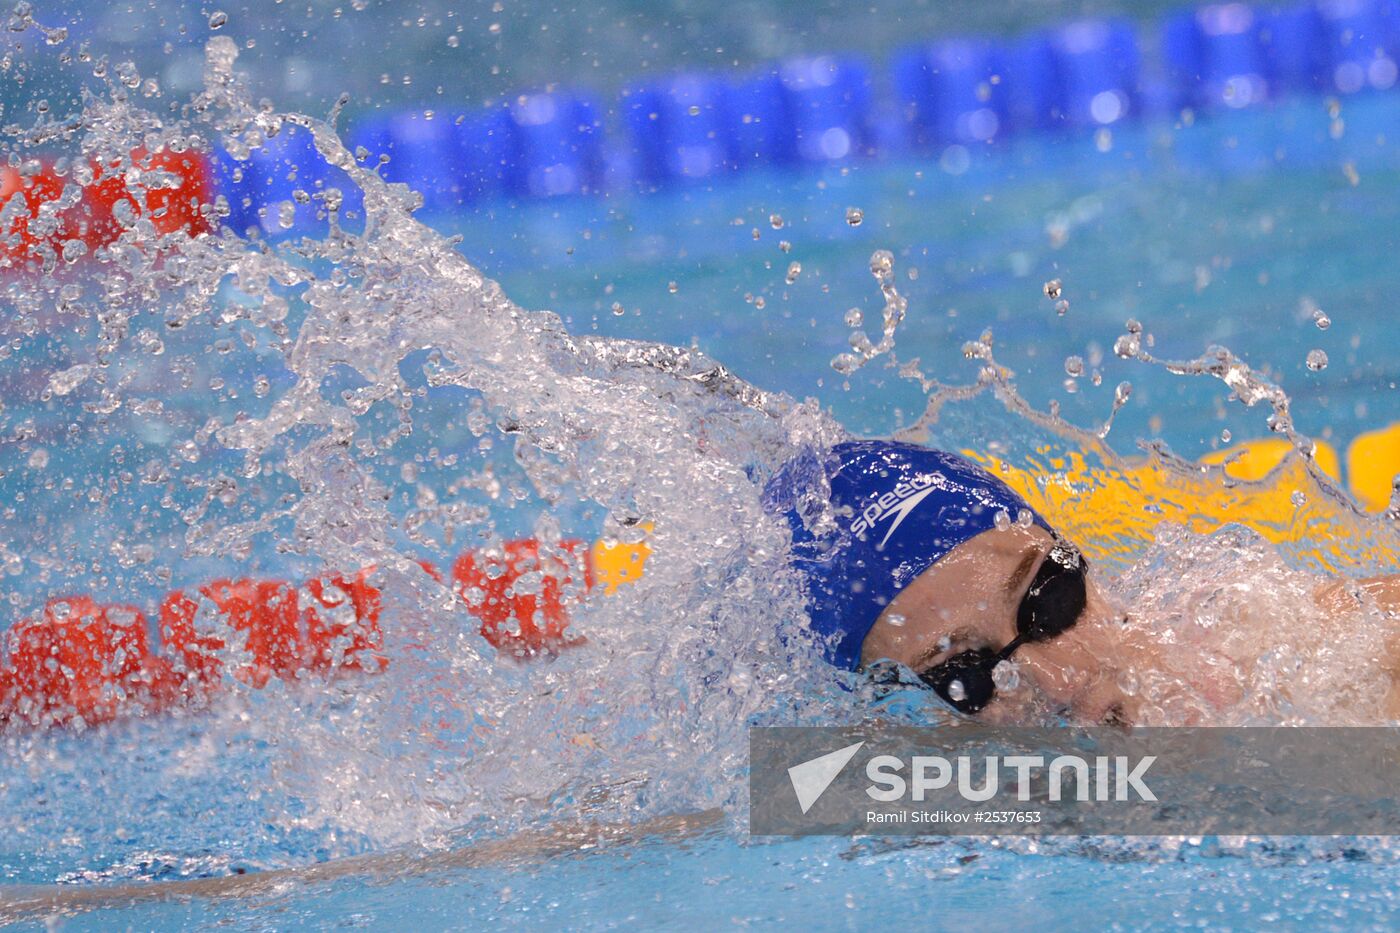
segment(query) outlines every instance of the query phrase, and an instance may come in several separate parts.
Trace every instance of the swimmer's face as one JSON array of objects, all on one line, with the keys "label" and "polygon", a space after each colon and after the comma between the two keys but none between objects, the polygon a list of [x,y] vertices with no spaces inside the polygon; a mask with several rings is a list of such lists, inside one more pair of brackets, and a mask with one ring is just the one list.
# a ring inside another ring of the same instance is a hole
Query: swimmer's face
[{"label": "swimmer's face", "polygon": [[[920,674],[961,651],[980,648],[1000,649],[1015,637],[1017,610],[1055,539],[1041,527],[1016,528],[988,531],[960,545],[918,577],[888,605],[863,643],[862,665],[888,658]],[[1135,702],[1117,687],[1118,672],[1129,665],[1131,649],[1122,631],[1121,614],[1114,614],[1090,579],[1087,584],[1087,606],[1072,628],[1049,640],[1021,645],[1011,659],[1019,670],[1023,686],[999,693],[977,718],[988,721],[1014,721],[1028,716],[1037,696],[1087,722],[1130,723],[1135,716]]]}]

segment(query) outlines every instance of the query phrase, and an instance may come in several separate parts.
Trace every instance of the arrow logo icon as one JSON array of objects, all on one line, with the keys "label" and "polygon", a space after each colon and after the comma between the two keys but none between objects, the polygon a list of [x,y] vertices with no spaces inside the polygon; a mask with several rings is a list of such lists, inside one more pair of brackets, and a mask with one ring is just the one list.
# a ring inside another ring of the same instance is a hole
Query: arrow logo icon
[{"label": "arrow logo icon", "polygon": [[809,760],[789,768],[788,773],[803,814],[807,813],[866,742],[862,741],[832,752]]},{"label": "arrow logo icon", "polygon": [[890,516],[896,516],[878,547],[882,549],[904,520],[914,509],[920,503],[934,491],[933,486],[905,499],[879,519],[881,521]]}]

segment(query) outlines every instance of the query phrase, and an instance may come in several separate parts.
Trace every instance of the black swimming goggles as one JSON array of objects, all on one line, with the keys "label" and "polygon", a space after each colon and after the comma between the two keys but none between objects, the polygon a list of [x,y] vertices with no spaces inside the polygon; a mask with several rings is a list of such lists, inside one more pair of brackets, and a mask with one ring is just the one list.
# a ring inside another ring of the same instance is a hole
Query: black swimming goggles
[{"label": "black swimming goggles", "polygon": [[987,706],[997,692],[992,672],[999,663],[1009,658],[1022,644],[1045,641],[1057,637],[1075,624],[1086,605],[1086,559],[1070,543],[1058,539],[1041,564],[1018,609],[1015,638],[1000,650],[981,648],[962,651],[920,673],[920,680],[953,708],[964,714],[975,714]]}]

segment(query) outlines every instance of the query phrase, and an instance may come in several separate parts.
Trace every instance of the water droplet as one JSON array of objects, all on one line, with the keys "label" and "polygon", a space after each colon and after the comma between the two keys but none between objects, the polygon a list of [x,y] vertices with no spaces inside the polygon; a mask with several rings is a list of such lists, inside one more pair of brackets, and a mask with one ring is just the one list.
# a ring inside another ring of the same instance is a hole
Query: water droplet
[{"label": "water droplet", "polygon": [[1056,312],[1059,316],[1064,316],[1069,309],[1070,305],[1068,300],[1062,299],[1057,301],[1054,307]]},{"label": "water droplet", "polygon": [[954,680],[948,686],[948,696],[951,701],[956,702],[960,702],[966,698],[966,692],[961,680]]},{"label": "water droplet", "polygon": [[994,515],[994,525],[997,530],[1002,531],[1008,530],[1011,526],[1011,518],[1007,511],[1003,509],[999,509]]},{"label": "water droplet", "polygon": [[862,326],[863,322],[863,312],[858,308],[851,308],[846,313],[844,319],[846,326],[854,328]]},{"label": "water droplet", "polygon": [[289,229],[293,226],[295,219],[295,205],[291,200],[280,202],[277,211],[279,225],[284,229]]},{"label": "water droplet", "polygon": [[1046,297],[1052,301],[1060,299],[1062,292],[1062,282],[1058,279],[1053,279],[1044,283],[1043,287],[1043,291]]},{"label": "water droplet", "polygon": [[1317,372],[1324,370],[1328,364],[1328,357],[1324,350],[1318,349],[1314,349],[1308,352],[1306,359],[1306,366],[1310,371]]},{"label": "water droplet", "polygon": [[1313,320],[1316,326],[1320,330],[1325,330],[1329,328],[1331,324],[1330,317],[1320,308],[1315,308],[1313,312]]},{"label": "water droplet", "polygon": [[1138,336],[1130,333],[1121,336],[1117,339],[1114,345],[1114,353],[1121,358],[1127,359],[1136,356],[1140,349],[1140,342]]},{"label": "water droplet", "polygon": [[902,627],[907,623],[907,619],[904,615],[897,613],[889,613],[885,618],[889,625],[897,628]]},{"label": "water droplet", "polygon": [[1001,660],[993,669],[992,674],[993,682],[999,691],[1009,692],[1018,688],[1020,684],[1019,668],[1011,659]]},{"label": "water droplet", "polygon": [[451,48],[458,48],[460,44],[460,41],[458,36],[454,34],[447,37],[446,44]]},{"label": "water droplet", "polygon": [[1232,438],[1232,432],[1227,429],[1221,430],[1220,438],[1223,443],[1229,443]]},{"label": "water droplet", "polygon": [[1070,356],[1065,361],[1065,371],[1069,376],[1076,377],[1082,376],[1084,372],[1084,362],[1082,358],[1078,356]]},{"label": "water droplet", "polygon": [[766,299],[761,296],[755,298],[754,303],[755,307],[760,310],[766,307]]},{"label": "water droplet", "polygon": [[136,342],[139,347],[145,351],[153,355],[160,355],[164,353],[164,345],[156,333],[156,332],[150,329],[143,329],[136,334]]},{"label": "water droplet", "polygon": [[862,209],[855,207],[847,207],[845,214],[846,222],[852,227],[857,227],[861,225],[864,217]]},{"label": "water droplet", "polygon": [[695,116],[699,116],[701,112],[701,109],[699,105],[692,104],[688,109],[688,115],[693,117]]},{"label": "water droplet", "polygon": [[870,270],[875,277],[882,278],[890,275],[893,268],[893,254],[888,250],[877,250],[872,255],[870,261]]},{"label": "water droplet", "polygon": [[1140,335],[1142,332],[1142,325],[1135,319],[1130,318],[1125,323],[1125,328],[1129,334]]},{"label": "water droplet", "polygon": [[1133,388],[1131,383],[1125,381],[1120,383],[1115,390],[1115,402],[1120,405],[1125,403],[1130,398]]},{"label": "water droplet", "polygon": [[1290,500],[1295,507],[1301,507],[1306,503],[1307,499],[1306,495],[1300,490],[1295,490],[1290,496]]},{"label": "water droplet", "polygon": [[216,10],[209,16],[208,25],[211,30],[216,30],[221,28],[228,23],[228,16],[224,11]]},{"label": "water droplet", "polygon": [[1023,528],[1029,528],[1033,525],[1034,519],[1034,514],[1028,508],[1020,508],[1017,514],[1017,524]]},{"label": "water droplet", "polygon": [[621,302],[614,302],[611,307],[612,313],[616,316],[621,316],[626,312]]},{"label": "water droplet", "polygon": [[678,293],[678,283],[674,281],[670,281],[667,286],[668,290],[672,294]]},{"label": "water droplet", "polygon": [[135,224],[138,218],[134,205],[129,199],[123,198],[112,205],[111,214],[122,228],[129,228]]},{"label": "water droplet", "polygon": [[770,215],[769,221],[773,229],[777,230],[783,228],[785,221],[781,215],[775,213]]},{"label": "water droplet", "polygon": [[784,240],[779,242],[779,247],[782,252],[787,253],[791,252],[792,244],[788,241]]},{"label": "water droplet", "polygon": [[786,275],[786,282],[790,285],[796,281],[802,270],[801,264],[796,261],[792,261],[788,267]]}]

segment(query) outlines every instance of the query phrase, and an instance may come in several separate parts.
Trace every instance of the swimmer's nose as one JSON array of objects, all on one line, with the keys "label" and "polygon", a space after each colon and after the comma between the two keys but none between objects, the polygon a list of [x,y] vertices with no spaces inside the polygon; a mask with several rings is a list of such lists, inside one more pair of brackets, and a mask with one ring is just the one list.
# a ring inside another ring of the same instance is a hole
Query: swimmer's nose
[{"label": "swimmer's nose", "polygon": [[1076,718],[1095,723],[1112,719],[1111,725],[1132,719],[1128,699],[1117,685],[1117,665],[1102,662],[1086,644],[1067,641],[1063,644],[1026,646],[1018,660],[1023,676],[1052,703],[1072,710]]},{"label": "swimmer's nose", "polygon": [[1124,634],[1119,617],[1097,591],[1091,588],[1089,605],[1073,627],[1055,639],[1024,645],[1016,655],[1024,674],[1051,702],[1071,709],[1077,717],[1095,723],[1106,717],[1117,720],[1131,716],[1133,704],[1118,685],[1119,670],[1132,667],[1140,660],[1137,646]]}]

